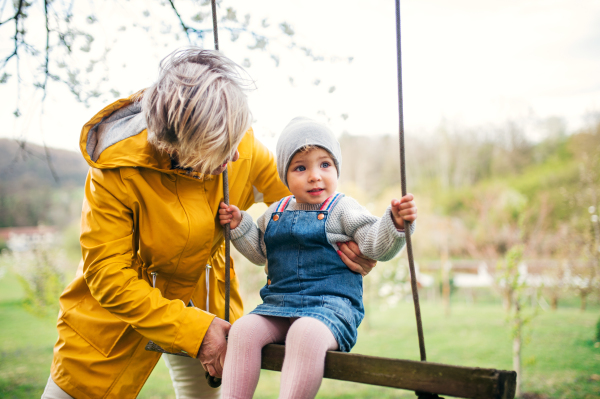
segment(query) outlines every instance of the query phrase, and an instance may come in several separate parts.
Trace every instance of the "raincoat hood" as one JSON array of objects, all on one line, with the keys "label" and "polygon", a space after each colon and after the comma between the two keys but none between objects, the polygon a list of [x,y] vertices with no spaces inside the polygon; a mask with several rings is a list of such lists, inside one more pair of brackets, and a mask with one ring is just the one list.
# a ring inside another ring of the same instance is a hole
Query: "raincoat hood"
[{"label": "raincoat hood", "polygon": [[160,170],[167,173],[175,173],[171,168],[171,161],[168,155],[155,149],[147,140],[147,123],[143,113],[140,99],[142,91],[124,99],[119,100],[106,107],[93,117],[82,129],[80,140],[80,149],[89,166],[100,169],[109,169],[123,167],[142,167]]}]

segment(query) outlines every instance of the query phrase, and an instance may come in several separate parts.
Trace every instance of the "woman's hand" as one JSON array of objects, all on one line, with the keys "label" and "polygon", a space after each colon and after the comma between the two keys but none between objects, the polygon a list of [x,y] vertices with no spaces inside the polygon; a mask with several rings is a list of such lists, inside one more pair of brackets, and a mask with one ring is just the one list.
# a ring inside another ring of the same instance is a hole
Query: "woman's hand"
[{"label": "woman's hand", "polygon": [[354,272],[361,274],[364,278],[372,269],[376,265],[377,261],[371,259],[363,256],[358,246],[355,242],[351,241],[349,242],[343,242],[337,243],[339,249],[338,254],[347,267]]},{"label": "woman's hand", "polygon": [[392,218],[397,229],[404,229],[404,221],[413,222],[417,219],[417,208],[412,194],[408,193],[408,194],[401,198],[401,200],[393,199],[391,202]]},{"label": "woman's hand", "polygon": [[242,217],[241,211],[234,205],[227,205],[223,202],[221,202],[219,212],[219,220],[221,225],[230,224],[230,229],[233,230],[241,223]]},{"label": "woman's hand", "polygon": [[215,317],[209,327],[205,335],[200,347],[197,358],[201,363],[204,370],[214,377],[221,378],[223,370],[223,366],[227,348],[227,343],[226,338],[229,332],[231,324],[217,317]]}]

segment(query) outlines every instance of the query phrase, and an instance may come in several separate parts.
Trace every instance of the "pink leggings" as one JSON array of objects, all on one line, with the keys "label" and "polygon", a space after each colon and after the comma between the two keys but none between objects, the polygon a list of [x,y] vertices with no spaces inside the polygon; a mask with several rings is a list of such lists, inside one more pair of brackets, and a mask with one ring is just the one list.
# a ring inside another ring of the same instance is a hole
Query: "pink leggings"
[{"label": "pink leggings", "polygon": [[338,345],[333,335],[326,325],[317,319],[307,317],[299,318],[273,317],[250,314],[236,321],[229,333],[227,353],[224,366],[222,391],[224,399],[233,398],[252,398],[259,379],[261,364],[261,351],[264,346],[271,343],[286,343],[285,356],[281,374],[280,399],[287,398],[303,399],[304,398],[315,398],[323,377],[326,351],[338,349]]}]

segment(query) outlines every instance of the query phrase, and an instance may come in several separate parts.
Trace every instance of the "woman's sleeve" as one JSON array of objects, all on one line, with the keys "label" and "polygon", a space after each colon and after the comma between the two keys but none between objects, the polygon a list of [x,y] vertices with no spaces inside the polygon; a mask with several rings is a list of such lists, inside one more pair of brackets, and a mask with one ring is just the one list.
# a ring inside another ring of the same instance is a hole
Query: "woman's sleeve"
[{"label": "woman's sleeve", "polygon": [[252,183],[254,192],[254,202],[264,202],[269,205],[291,194],[288,189],[281,181],[278,175],[275,158],[271,152],[258,140],[254,138],[253,152],[252,157],[252,169],[250,173],[250,179]]},{"label": "woman's sleeve", "polygon": [[102,170],[91,168],[88,176],[85,188],[85,197],[82,210],[81,243],[84,264],[83,269],[84,277],[91,293],[101,306],[123,321],[129,324],[141,334],[171,352],[184,352],[195,358],[205,334],[215,316],[198,309],[186,306],[181,300],[168,300],[162,296],[160,290],[151,287],[149,283],[139,278],[137,271],[131,267],[134,256],[134,245],[137,227],[134,218],[133,208],[119,169]]}]

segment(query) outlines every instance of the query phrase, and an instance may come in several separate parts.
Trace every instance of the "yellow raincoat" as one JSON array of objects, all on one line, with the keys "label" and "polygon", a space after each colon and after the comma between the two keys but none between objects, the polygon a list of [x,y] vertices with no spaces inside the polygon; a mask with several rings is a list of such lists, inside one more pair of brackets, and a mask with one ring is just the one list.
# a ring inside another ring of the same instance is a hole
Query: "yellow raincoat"
[{"label": "yellow raincoat", "polygon": [[[109,105],[89,121],[82,130],[80,145],[84,157],[91,167],[87,177],[81,223],[82,269],[60,297],[61,308],[57,324],[59,337],[55,346],[51,375],[56,384],[74,398],[132,398],[137,396],[161,355],[143,350],[150,339],[171,352],[185,352],[195,358],[205,333],[215,316],[224,317],[224,250],[222,229],[216,218],[218,207],[223,198],[221,176],[190,175],[183,170],[171,168],[171,159],[148,144],[144,121],[133,95]],[[240,159],[228,167],[231,203],[245,210],[255,202],[273,203],[289,193],[278,177],[273,156],[254,136],[250,129],[239,146]],[[236,320],[244,313],[233,266],[231,272],[231,320]],[[190,299],[195,306],[189,308]]]}]

